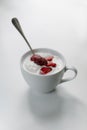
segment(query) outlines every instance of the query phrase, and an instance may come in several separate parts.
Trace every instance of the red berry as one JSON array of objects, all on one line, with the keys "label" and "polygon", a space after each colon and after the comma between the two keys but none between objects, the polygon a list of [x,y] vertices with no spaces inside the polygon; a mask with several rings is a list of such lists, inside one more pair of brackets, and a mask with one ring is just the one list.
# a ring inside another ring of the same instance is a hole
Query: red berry
[{"label": "red berry", "polygon": [[36,59],[41,58],[41,56],[36,54],[35,54],[31,56],[31,61],[35,61]]},{"label": "red berry", "polygon": [[46,62],[45,58],[41,58],[43,57],[39,58],[38,58],[34,60],[34,64],[35,63],[41,66],[43,65],[47,65],[47,60]]},{"label": "red berry", "polygon": [[45,58],[47,61],[52,61],[54,57],[53,56],[49,56]]},{"label": "red berry", "polygon": [[42,57],[39,55],[34,55],[31,57],[31,61],[35,61],[33,62],[36,63],[38,65],[42,66],[43,65],[47,65],[47,63],[46,59]]},{"label": "red berry", "polygon": [[50,62],[49,63],[48,61],[47,66],[56,67],[57,66],[56,63]]},{"label": "red berry", "polygon": [[40,74],[46,74],[50,72],[51,70],[52,72],[52,68],[48,67],[42,67],[40,70]]},{"label": "red berry", "polygon": [[52,67],[56,67],[57,66],[56,63],[52,63]]}]

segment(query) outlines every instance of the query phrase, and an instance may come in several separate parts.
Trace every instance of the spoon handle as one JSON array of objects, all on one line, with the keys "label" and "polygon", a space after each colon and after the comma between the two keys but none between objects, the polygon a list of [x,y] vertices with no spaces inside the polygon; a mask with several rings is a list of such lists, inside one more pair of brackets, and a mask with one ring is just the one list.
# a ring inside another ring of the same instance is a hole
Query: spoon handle
[{"label": "spoon handle", "polygon": [[12,18],[12,22],[15,27],[19,32],[22,36],[26,42],[32,53],[33,55],[34,53],[34,52],[32,48],[24,34],[20,24],[17,18]]}]

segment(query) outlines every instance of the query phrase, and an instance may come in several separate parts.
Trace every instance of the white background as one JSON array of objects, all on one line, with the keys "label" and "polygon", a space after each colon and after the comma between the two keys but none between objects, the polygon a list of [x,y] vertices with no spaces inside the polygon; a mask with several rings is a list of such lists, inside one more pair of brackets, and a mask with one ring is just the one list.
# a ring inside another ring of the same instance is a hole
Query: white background
[{"label": "white background", "polygon": [[[87,1],[85,0],[26,0],[0,0],[0,130],[60,130],[87,130]],[[54,49],[62,53],[67,61],[67,65],[71,65],[75,66],[78,70],[78,76],[72,81],[57,86],[57,90],[55,92],[48,94],[42,94],[35,95],[31,92],[30,88],[26,83],[23,78],[20,69],[20,59],[23,54],[28,51],[28,47],[23,39],[13,26],[10,20],[14,17],[18,18],[27,37],[33,48],[44,47]]]}]

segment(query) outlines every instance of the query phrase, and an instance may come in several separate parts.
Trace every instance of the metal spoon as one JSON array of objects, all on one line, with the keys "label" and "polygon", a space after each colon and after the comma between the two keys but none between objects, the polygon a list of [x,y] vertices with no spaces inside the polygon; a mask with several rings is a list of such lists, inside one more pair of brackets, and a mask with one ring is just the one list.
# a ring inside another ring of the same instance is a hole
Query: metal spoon
[{"label": "metal spoon", "polygon": [[15,27],[19,32],[22,36],[26,42],[32,53],[33,55],[34,53],[34,52],[30,44],[24,34],[20,24],[17,18],[12,18],[12,22]]}]

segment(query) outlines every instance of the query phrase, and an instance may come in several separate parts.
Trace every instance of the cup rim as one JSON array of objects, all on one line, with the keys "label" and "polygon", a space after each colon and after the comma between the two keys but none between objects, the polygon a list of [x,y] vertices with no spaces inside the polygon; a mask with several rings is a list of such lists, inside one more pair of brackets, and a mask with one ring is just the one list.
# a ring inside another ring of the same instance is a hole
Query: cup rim
[{"label": "cup rim", "polygon": [[27,70],[23,68],[23,62],[25,58],[26,57],[30,54],[32,54],[31,50],[24,53],[21,58],[20,60],[20,64],[21,68],[29,74],[37,76],[38,76],[42,77],[40,76],[44,77],[48,77],[56,74],[60,72],[64,69],[66,65],[66,61],[63,55],[58,51],[54,49],[48,48],[36,48],[32,50],[35,52],[42,52],[42,50],[48,52],[52,52],[56,55],[60,57],[62,59],[63,65],[62,69],[61,69],[58,71],[54,73],[47,75],[41,75],[34,73],[30,72]]}]

